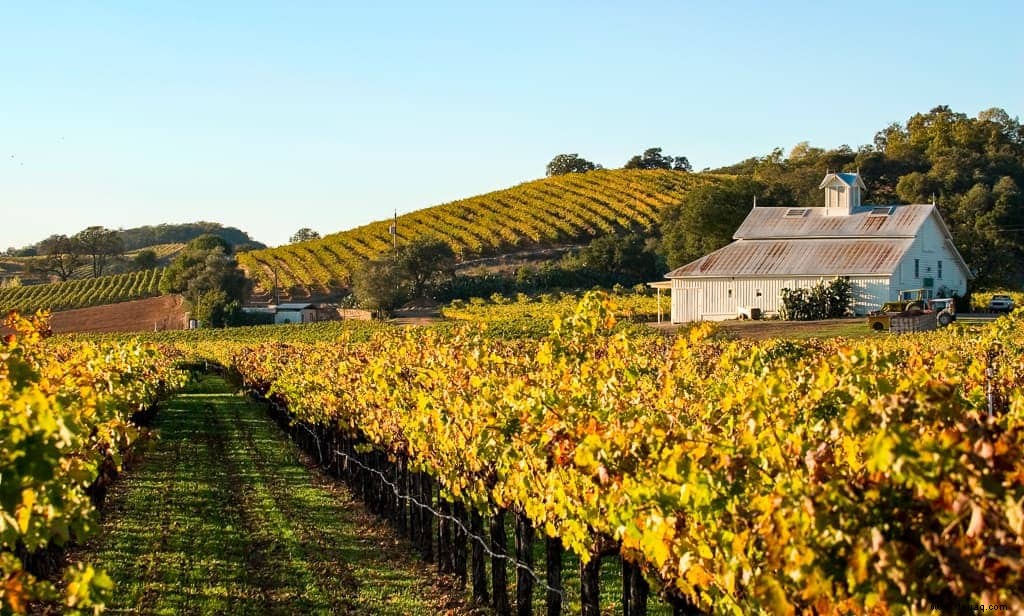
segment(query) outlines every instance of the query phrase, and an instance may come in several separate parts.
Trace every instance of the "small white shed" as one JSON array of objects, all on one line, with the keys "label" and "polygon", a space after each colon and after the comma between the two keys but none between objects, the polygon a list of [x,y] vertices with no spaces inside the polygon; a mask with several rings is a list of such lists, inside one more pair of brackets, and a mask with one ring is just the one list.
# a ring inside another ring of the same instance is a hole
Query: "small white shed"
[{"label": "small white shed", "polygon": [[857,173],[829,173],[819,187],[825,190],[825,207],[754,207],[734,234],[735,242],[666,274],[671,283],[671,322],[735,319],[741,311],[755,307],[766,315],[776,315],[781,307],[780,290],[812,287],[820,281],[842,276],[852,281],[855,313],[861,316],[896,298],[901,290],[924,288],[929,296],[946,297],[965,294],[971,273],[953,243],[952,238],[935,204],[861,206],[860,197],[866,188]]},{"label": "small white shed", "polygon": [[316,304],[287,303],[276,306],[274,314],[274,324],[309,323],[317,321],[317,311]]}]

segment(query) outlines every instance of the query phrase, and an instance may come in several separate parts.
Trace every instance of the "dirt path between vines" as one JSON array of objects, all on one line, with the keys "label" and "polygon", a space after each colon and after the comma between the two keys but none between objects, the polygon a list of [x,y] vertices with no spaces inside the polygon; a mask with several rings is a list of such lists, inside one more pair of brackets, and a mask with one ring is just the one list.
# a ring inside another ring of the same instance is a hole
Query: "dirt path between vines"
[{"label": "dirt path between vines", "polygon": [[283,434],[260,407],[233,393],[223,379],[207,376],[191,391],[176,398],[158,413],[155,426],[160,436],[153,449],[111,489],[98,537],[72,556],[106,570],[116,583],[111,613],[156,614],[469,614],[461,598],[450,593],[429,566],[414,559],[412,550],[359,505],[342,485],[321,473]]}]

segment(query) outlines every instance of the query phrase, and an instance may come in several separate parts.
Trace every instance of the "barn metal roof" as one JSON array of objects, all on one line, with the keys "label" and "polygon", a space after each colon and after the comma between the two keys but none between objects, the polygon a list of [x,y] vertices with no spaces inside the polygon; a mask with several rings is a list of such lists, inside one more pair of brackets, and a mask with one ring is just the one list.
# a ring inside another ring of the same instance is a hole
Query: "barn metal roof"
[{"label": "barn metal roof", "polygon": [[825,216],[825,207],[808,207],[805,215],[787,217],[785,212],[797,208],[775,207],[754,207],[734,234],[734,239],[776,239],[789,238],[812,239],[837,238],[899,238],[914,237],[924,222],[933,211],[935,206],[927,204],[892,206],[892,215],[879,215],[875,212],[880,206],[864,206],[847,216]]},{"label": "barn metal roof", "polygon": [[316,304],[308,303],[283,303],[276,306],[277,311],[294,311],[298,310],[311,309],[316,307]]},{"label": "barn metal roof", "polygon": [[913,238],[892,239],[814,239],[795,241],[790,239],[738,241],[668,273],[665,278],[712,277],[785,276],[891,275],[902,257],[913,243]]},{"label": "barn metal roof", "polygon": [[829,173],[824,178],[818,188],[823,188],[827,186],[833,178],[838,179],[849,187],[858,186],[863,190],[867,190],[865,185],[860,177],[859,173]]}]

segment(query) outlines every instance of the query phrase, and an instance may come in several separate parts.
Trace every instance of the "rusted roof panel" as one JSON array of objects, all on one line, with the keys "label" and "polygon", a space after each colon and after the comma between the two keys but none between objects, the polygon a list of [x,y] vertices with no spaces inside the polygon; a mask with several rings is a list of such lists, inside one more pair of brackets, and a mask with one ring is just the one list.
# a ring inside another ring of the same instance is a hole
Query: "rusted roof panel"
[{"label": "rusted roof panel", "polygon": [[888,276],[893,273],[902,257],[914,242],[912,238],[894,239],[845,239],[779,240],[740,240],[666,274],[666,278],[711,277],[878,275]]},{"label": "rusted roof panel", "polygon": [[810,207],[805,217],[785,217],[786,211],[792,208],[780,207],[754,207],[734,235],[734,239],[829,238],[899,238],[914,237],[924,222],[933,211],[934,206],[929,204],[895,206],[893,213],[886,216],[872,215],[873,206],[864,206],[847,216],[824,216],[825,207]]}]

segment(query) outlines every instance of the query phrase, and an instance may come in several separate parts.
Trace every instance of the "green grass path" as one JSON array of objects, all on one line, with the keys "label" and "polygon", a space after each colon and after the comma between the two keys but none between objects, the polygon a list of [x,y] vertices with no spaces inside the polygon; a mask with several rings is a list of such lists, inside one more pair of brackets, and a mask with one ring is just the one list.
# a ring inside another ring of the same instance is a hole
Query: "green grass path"
[{"label": "green grass path", "polygon": [[117,482],[110,494],[99,534],[75,556],[107,570],[117,585],[110,613],[177,614],[427,614],[462,611],[460,601],[446,594],[427,565],[418,562],[394,536],[356,503],[343,486],[317,472],[267,416],[264,409],[235,394],[221,378],[205,377],[194,389],[172,400],[157,416],[158,442],[139,464]]}]

